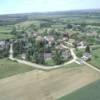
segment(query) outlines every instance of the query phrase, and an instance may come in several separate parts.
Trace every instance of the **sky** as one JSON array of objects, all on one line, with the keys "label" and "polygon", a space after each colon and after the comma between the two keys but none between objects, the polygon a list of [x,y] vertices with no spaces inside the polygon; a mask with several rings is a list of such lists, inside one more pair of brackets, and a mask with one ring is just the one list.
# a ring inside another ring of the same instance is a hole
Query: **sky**
[{"label": "sky", "polygon": [[43,12],[58,11],[64,11],[73,10],[88,9],[95,9],[100,8],[100,0],[0,0],[0,14],[7,14],[18,13],[22,13],[37,12]]}]

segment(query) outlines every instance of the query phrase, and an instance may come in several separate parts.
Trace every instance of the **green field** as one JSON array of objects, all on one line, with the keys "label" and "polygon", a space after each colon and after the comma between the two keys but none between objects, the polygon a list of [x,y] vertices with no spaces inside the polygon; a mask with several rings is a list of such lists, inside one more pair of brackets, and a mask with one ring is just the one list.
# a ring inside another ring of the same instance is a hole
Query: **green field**
[{"label": "green field", "polygon": [[100,68],[100,48],[93,50],[92,53],[93,57],[91,61],[89,63],[98,68]]},{"label": "green field", "polygon": [[0,79],[3,78],[11,76],[17,74],[27,72],[33,70],[33,68],[32,67],[21,64],[20,64],[16,62],[11,61],[7,59],[0,59]]},{"label": "green field", "polygon": [[6,34],[0,33],[0,40],[10,39],[14,38],[14,35],[8,34]]},{"label": "green field", "polygon": [[72,68],[75,67],[80,67],[84,66],[84,64],[80,65],[81,64],[79,64],[73,63],[69,64],[63,67],[67,68],[72,67]]},{"label": "green field", "polygon": [[0,33],[7,33],[11,32],[12,28],[12,26],[10,25],[6,25],[4,26],[0,26]]},{"label": "green field", "polygon": [[14,38],[14,35],[10,34],[11,30],[12,30],[12,26],[10,25],[6,25],[4,26],[0,26],[0,40],[10,39]]},{"label": "green field", "polygon": [[60,99],[57,100],[100,100],[100,80],[97,81],[89,85],[74,92],[70,94],[60,98]]}]

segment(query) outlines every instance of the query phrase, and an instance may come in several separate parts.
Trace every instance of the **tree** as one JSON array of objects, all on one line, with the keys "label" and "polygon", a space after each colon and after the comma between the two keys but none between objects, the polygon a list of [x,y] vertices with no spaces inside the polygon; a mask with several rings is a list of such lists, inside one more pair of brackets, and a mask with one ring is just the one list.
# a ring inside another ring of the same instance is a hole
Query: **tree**
[{"label": "tree", "polygon": [[16,35],[17,33],[16,27],[13,27],[11,33],[11,34]]},{"label": "tree", "polygon": [[67,28],[70,29],[74,27],[70,24],[67,24]]},{"label": "tree", "polygon": [[32,31],[37,31],[38,30],[38,26],[34,25],[36,24],[32,24],[28,27],[32,29]]},{"label": "tree", "polygon": [[34,48],[35,49],[34,52],[33,56],[35,60],[36,63],[40,64],[44,64],[45,63],[44,56],[44,48],[45,44],[44,46],[44,41],[42,37],[40,36],[38,36],[35,41]]},{"label": "tree", "polygon": [[90,53],[91,51],[90,50],[90,46],[88,44],[85,50],[86,53]]},{"label": "tree", "polygon": [[77,51],[77,43],[76,40],[73,44],[74,47]]},{"label": "tree", "polygon": [[53,59],[57,65],[61,64],[65,61],[64,60],[62,56],[62,51],[60,49],[56,49],[54,50],[52,56],[53,54]]}]

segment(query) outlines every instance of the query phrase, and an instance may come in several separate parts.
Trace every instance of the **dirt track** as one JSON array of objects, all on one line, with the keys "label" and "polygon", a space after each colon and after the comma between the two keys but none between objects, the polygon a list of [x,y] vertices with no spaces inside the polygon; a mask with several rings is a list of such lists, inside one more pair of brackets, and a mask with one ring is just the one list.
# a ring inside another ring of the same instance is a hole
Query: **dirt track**
[{"label": "dirt track", "polygon": [[97,80],[100,76],[100,74],[92,69],[89,68],[84,66],[85,67],[69,68],[64,68],[53,70],[48,72],[37,70],[36,70],[26,73],[18,75],[8,78],[0,80],[0,100],[57,100],[55,99],[66,94],[74,91],[79,88]]}]

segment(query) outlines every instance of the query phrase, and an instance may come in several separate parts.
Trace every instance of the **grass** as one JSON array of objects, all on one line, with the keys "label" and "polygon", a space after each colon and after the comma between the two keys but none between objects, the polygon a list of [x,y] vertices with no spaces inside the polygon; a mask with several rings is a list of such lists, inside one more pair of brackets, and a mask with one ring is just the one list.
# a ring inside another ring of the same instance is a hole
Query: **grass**
[{"label": "grass", "polygon": [[20,64],[16,62],[11,61],[6,58],[7,59],[0,59],[0,79],[4,78],[15,75],[21,73],[27,72],[33,70],[33,68],[32,67],[21,64]]},{"label": "grass", "polygon": [[14,38],[14,35],[10,34],[10,33],[12,29],[13,25],[6,25],[4,26],[0,26],[0,40],[6,39],[10,39]]},{"label": "grass", "polygon": [[0,33],[0,40],[6,39],[10,39],[15,37],[14,36],[10,34],[6,34]]},{"label": "grass", "polygon": [[56,64],[55,63],[53,59],[51,58],[49,58],[45,60],[45,64],[48,66],[52,66]]},{"label": "grass", "polygon": [[38,25],[39,25],[40,22],[38,21],[33,20],[31,21],[27,21],[21,22],[16,24],[16,26],[20,26],[20,28],[24,28],[22,27],[26,28],[33,24]]},{"label": "grass", "polygon": [[97,81],[93,83],[78,90],[70,94],[60,98],[57,100],[100,100],[100,80]]},{"label": "grass", "polygon": [[92,58],[90,62],[89,60],[89,63],[100,69],[100,48],[93,50],[92,53],[93,57]]},{"label": "grass", "polygon": [[12,26],[10,25],[6,25],[4,26],[0,26],[0,32],[4,33],[8,33],[12,30]]},{"label": "grass", "polygon": [[80,65],[81,64],[79,64],[73,63],[69,64],[63,67],[65,68],[72,67],[72,68],[75,67],[80,67],[84,66],[84,64]]},{"label": "grass", "polygon": [[83,55],[85,51],[85,49],[79,49],[75,50],[75,53],[77,57],[81,58]]}]

